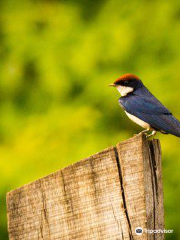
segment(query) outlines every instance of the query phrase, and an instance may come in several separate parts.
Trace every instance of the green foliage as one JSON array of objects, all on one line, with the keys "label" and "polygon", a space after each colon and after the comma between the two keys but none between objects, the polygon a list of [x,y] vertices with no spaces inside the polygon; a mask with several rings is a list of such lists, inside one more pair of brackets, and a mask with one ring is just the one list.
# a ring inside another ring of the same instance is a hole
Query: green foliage
[{"label": "green foliage", "polygon": [[[141,129],[130,122],[117,104],[118,94],[115,90],[109,89],[108,85],[120,75],[129,72],[139,75],[150,90],[180,119],[179,90],[179,80],[180,50],[179,46],[180,30],[180,3],[176,1],[131,1],[105,0],[92,1],[88,0],[60,1],[7,0],[0,3],[0,152],[1,159],[0,164],[0,198],[1,202],[0,227],[0,235],[7,240],[5,202],[5,193],[30,181],[34,180],[109,146],[129,137]],[[174,235],[167,235],[167,239],[180,239],[180,230],[179,226],[180,212],[179,200],[175,193],[180,191],[180,159],[179,139],[171,136],[163,136],[159,134],[162,143],[165,205],[166,229],[174,229]]]}]

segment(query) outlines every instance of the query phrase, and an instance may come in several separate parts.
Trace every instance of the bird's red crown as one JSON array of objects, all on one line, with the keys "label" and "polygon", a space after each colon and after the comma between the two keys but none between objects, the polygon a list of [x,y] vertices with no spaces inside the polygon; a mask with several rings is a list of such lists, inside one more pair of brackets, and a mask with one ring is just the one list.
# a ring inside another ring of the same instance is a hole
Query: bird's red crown
[{"label": "bird's red crown", "polygon": [[140,81],[139,77],[133,74],[127,73],[129,74],[125,74],[120,77],[114,82],[115,84],[121,81],[126,81],[134,79]]}]

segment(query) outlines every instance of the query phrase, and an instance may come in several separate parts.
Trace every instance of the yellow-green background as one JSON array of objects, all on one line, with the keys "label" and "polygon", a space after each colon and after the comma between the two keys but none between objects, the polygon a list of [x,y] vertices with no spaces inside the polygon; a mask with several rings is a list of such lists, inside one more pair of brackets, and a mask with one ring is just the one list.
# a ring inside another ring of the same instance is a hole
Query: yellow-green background
[{"label": "yellow-green background", "polygon": [[[5,196],[6,192],[41,177],[130,137],[141,129],[126,118],[117,101],[119,96],[115,89],[108,88],[108,84],[122,74],[129,72],[139,75],[149,89],[180,119],[180,2],[167,0],[154,1],[90,0],[39,1],[31,0],[0,0],[0,7],[0,239],[7,240]],[[163,156],[163,171],[166,229],[173,229],[175,233],[167,235],[167,239],[180,239],[180,140],[173,136],[157,134],[161,141]]]}]

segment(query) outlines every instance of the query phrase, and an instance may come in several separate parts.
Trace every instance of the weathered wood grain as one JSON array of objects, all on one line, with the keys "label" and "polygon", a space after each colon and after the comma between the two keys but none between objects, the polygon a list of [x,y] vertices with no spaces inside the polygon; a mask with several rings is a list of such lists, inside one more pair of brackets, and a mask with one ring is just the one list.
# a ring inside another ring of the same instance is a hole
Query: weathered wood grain
[{"label": "weathered wood grain", "polygon": [[[145,229],[150,230],[159,229],[164,230],[164,218],[163,195],[162,173],[161,158],[161,153],[160,144],[158,140],[147,141],[144,135],[140,135],[124,142],[117,144],[118,160],[119,158],[122,180],[122,184],[124,192],[124,201],[126,209],[127,217],[132,234],[134,239],[138,239],[147,240],[156,239],[160,240],[164,239],[164,234],[160,233],[150,233],[152,234],[145,233]],[[143,234],[139,236],[135,234],[135,229],[139,227],[143,228],[144,232]]]},{"label": "weathered wood grain", "polygon": [[164,229],[163,200],[161,157],[160,145],[158,140],[148,141],[141,134],[135,137],[107,149],[101,152],[58,171],[43,178],[12,191],[7,194],[8,229],[10,240],[53,240],[57,239],[68,240],[118,240],[141,239],[163,239],[163,234],[156,234],[156,238],[151,234],[144,233],[140,236],[135,235],[135,228],[140,227],[150,229]]}]

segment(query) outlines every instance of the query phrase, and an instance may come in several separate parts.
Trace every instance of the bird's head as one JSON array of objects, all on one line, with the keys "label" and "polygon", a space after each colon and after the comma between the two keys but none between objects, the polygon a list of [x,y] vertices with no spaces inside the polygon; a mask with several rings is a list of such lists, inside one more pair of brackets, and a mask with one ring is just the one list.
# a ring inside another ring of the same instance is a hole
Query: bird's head
[{"label": "bird's head", "polygon": [[117,79],[114,83],[108,85],[111,86],[116,87],[118,91],[119,91],[122,96],[125,96],[130,93],[133,92],[139,88],[141,88],[143,85],[142,81],[135,75],[131,74],[125,74],[123,75]]}]

